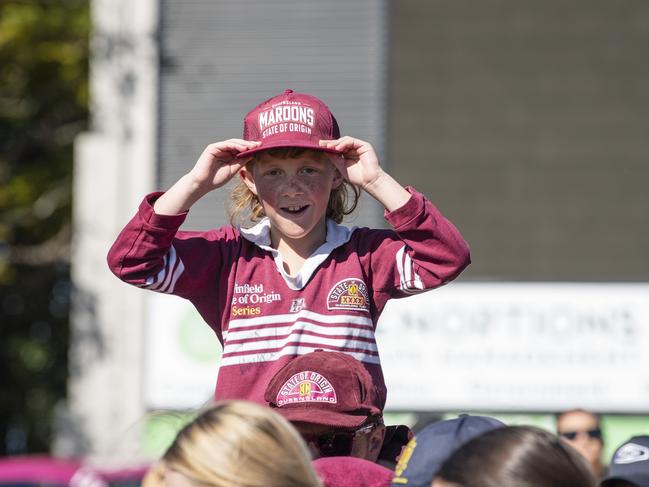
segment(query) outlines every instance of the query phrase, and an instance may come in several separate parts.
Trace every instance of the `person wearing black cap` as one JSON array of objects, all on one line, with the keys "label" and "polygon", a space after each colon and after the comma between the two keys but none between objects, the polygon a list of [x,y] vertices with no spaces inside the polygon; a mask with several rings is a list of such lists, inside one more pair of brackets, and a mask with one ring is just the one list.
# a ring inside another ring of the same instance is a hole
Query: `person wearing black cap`
[{"label": "person wearing black cap", "polygon": [[649,436],[647,435],[633,437],[618,448],[615,452],[611,461],[608,473],[601,483],[601,487],[649,487]]}]

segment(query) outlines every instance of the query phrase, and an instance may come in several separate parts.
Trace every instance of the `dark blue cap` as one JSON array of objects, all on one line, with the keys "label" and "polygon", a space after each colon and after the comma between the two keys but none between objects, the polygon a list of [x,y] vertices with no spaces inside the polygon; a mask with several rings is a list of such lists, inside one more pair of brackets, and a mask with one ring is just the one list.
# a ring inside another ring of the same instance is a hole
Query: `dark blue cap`
[{"label": "dark blue cap", "polygon": [[429,487],[434,477],[442,465],[458,448],[472,439],[486,432],[505,426],[502,422],[494,418],[482,416],[461,415],[457,418],[433,423],[422,430],[410,441],[402,453],[396,468],[393,480],[393,485],[421,486]]},{"label": "dark blue cap", "polygon": [[649,487],[649,436],[635,436],[626,442],[616,450],[611,461],[608,473],[602,481],[601,486],[605,487],[610,485],[614,485],[615,481],[622,480],[629,482],[639,487]]}]

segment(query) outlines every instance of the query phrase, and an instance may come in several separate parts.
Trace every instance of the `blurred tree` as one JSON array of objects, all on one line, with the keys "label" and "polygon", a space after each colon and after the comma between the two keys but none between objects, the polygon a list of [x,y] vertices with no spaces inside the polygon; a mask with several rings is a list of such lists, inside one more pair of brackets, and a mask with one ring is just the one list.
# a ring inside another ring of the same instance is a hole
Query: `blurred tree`
[{"label": "blurred tree", "polygon": [[88,95],[88,40],[90,20],[88,0],[34,0],[14,1],[0,0],[0,399],[0,454],[49,451],[53,409],[66,394],[69,300],[70,293],[69,264],[71,207],[71,184],[74,137],[86,127]]}]

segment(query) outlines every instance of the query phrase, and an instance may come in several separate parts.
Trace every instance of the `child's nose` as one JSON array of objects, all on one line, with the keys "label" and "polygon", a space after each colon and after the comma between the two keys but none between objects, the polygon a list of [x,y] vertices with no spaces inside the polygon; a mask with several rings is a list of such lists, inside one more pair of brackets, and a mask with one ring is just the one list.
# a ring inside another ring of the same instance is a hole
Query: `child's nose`
[{"label": "child's nose", "polygon": [[286,181],[284,188],[284,193],[290,196],[295,196],[293,195],[302,194],[303,190],[301,183],[297,177],[289,177]]}]

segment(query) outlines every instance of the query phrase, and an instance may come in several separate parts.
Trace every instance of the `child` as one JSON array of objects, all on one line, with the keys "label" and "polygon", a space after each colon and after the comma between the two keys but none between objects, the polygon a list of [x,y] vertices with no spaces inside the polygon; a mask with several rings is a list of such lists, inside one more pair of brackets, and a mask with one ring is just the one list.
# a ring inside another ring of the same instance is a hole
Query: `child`
[{"label": "child", "polygon": [[[387,300],[429,290],[453,280],[470,263],[468,248],[456,229],[417,190],[404,188],[382,170],[371,144],[351,137],[340,137],[337,122],[325,104],[313,96],[287,91],[258,105],[245,117],[243,138],[209,144],[191,170],[165,192],[146,196],[135,216],[122,231],[108,254],[109,267],[121,279],[136,286],[188,298],[215,332],[224,348],[215,393],[217,399],[246,399],[263,403],[265,388],[276,372],[294,357],[319,349],[347,352],[363,363],[372,376],[382,404],[387,396],[373,331]],[[222,186],[239,173],[241,183],[233,190],[233,218],[239,218],[245,208],[257,224],[248,229],[229,226],[203,232],[177,231],[192,205],[205,194]],[[385,217],[395,230],[341,227],[342,217],[355,209],[360,188],[385,206]]]}]

